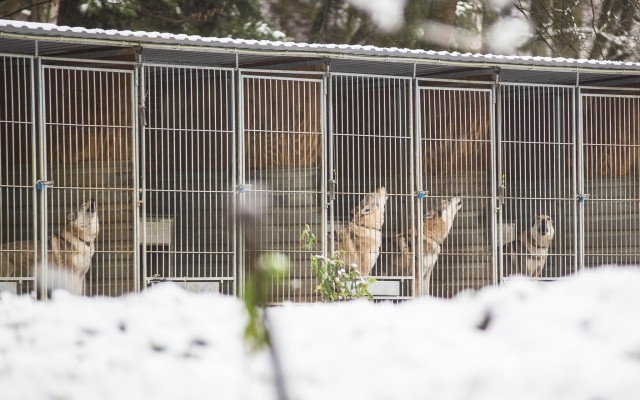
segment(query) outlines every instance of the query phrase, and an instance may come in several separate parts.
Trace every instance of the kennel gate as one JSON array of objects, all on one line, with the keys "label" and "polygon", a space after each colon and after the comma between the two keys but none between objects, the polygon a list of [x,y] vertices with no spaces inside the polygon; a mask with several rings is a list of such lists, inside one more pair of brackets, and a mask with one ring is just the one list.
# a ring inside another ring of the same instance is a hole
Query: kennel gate
[{"label": "kennel gate", "polygon": [[[555,234],[541,279],[557,279],[575,272],[578,267],[578,164],[575,86],[500,83],[498,101],[499,145],[497,178],[501,197],[501,211],[499,215],[499,225],[505,228],[498,231],[503,237],[499,242],[505,244],[519,237],[522,231],[529,228],[539,214],[549,215],[554,221]],[[499,261],[503,261],[502,246],[498,246]],[[499,279],[505,279],[503,268],[499,268]]]},{"label": "kennel gate", "polygon": [[[415,155],[412,119],[412,79],[394,76],[373,76],[362,74],[332,73],[330,77],[328,102],[329,116],[329,150],[330,210],[329,215],[330,221],[328,254],[332,252],[333,240],[337,227],[352,220],[351,210],[359,204],[366,195],[383,186],[387,194],[382,232],[383,241],[377,261],[370,274],[377,280],[369,289],[378,298],[392,298],[397,299],[410,298],[413,279],[413,265],[403,266],[391,265],[389,259],[398,251],[390,246],[394,235],[414,229],[415,204],[413,199],[415,190],[415,166],[411,161]],[[412,250],[410,258],[415,258]]]},{"label": "kennel gate", "polygon": [[[28,240],[35,242],[38,238],[37,221],[37,199],[34,185],[37,178],[36,163],[36,110],[34,106],[35,90],[35,65],[33,57],[23,57],[0,55],[2,62],[2,75],[0,90],[2,102],[0,112],[0,243],[4,243]],[[12,278],[8,278],[8,256],[15,256],[22,262],[28,263],[35,257],[36,249],[30,251],[22,244],[12,249],[3,248],[0,252],[0,291],[5,290],[16,293],[27,293],[35,289],[34,281],[36,277],[31,271],[21,271]]]},{"label": "kennel gate", "polygon": [[[467,88],[459,88],[460,82],[453,82],[419,79],[417,89],[417,114],[418,156],[416,160],[418,167],[418,186],[427,196],[419,202],[418,222],[430,211],[438,209],[442,200],[457,196],[462,198],[462,207],[456,214],[451,231],[441,246],[441,251],[432,274],[430,288],[421,288],[423,293],[427,292],[438,297],[450,297],[463,290],[480,288],[495,283],[497,261],[492,254],[497,242],[495,205],[496,189],[494,182],[496,149],[494,129],[494,92],[491,86],[466,82]],[[418,224],[419,236],[423,235],[422,226]]]},{"label": "kennel gate", "polygon": [[640,265],[640,237],[638,233],[640,216],[640,91],[636,89],[580,88],[579,95],[581,154],[580,182],[581,244],[581,256],[580,265],[587,268],[605,264],[618,265]]},{"label": "kennel gate", "polygon": [[[242,70],[239,75],[239,167],[238,202],[243,212],[252,211],[261,217],[258,225],[243,224],[239,236],[238,253],[241,257],[239,265],[245,266],[242,272],[247,275],[251,270],[246,265],[255,265],[256,259],[262,251],[282,253],[290,259],[284,282],[272,282],[270,302],[277,303],[284,301],[312,301],[318,299],[310,267],[310,256],[325,251],[327,230],[326,205],[326,170],[322,167],[326,164],[325,83],[321,71],[298,71],[290,73]],[[317,250],[308,251],[301,246],[300,236],[307,224],[318,239]]]},{"label": "kennel gate", "polygon": [[[17,293],[28,293],[35,289],[33,283],[39,273],[43,294],[47,289],[47,284],[60,281],[59,271],[49,273],[50,268],[42,268],[46,261],[46,245],[49,235],[59,232],[65,226],[69,213],[77,211],[80,204],[92,198],[97,201],[101,226],[91,267],[86,276],[83,292],[88,295],[118,295],[138,289],[135,271],[136,247],[134,243],[134,233],[137,228],[137,212],[134,199],[136,182],[134,158],[135,141],[134,128],[136,121],[133,67],[105,63],[89,66],[75,59],[74,66],[56,65],[56,59],[40,58],[31,63],[31,78],[18,83],[11,74],[17,71],[15,67],[3,65],[4,76],[3,85],[24,85],[22,94],[9,91],[14,98],[6,103],[4,122],[8,128],[19,122],[33,124],[32,132],[12,129],[12,137],[4,135],[3,144],[5,151],[3,190],[6,194],[3,210],[6,214],[2,226],[4,232],[12,232],[13,237],[3,237],[2,241],[28,240],[37,244],[37,250],[28,253],[22,252],[24,257],[41,255],[43,264],[38,264],[33,257],[26,261],[31,267],[26,279],[5,279],[18,283]],[[21,95],[28,100],[29,114],[23,108],[28,105],[20,99]],[[29,153],[33,154],[30,162],[25,155]],[[31,282],[25,287],[19,282]]]},{"label": "kennel gate", "polygon": [[145,287],[163,281],[172,281],[190,291],[209,291],[231,294],[237,294],[236,249],[236,227],[233,214],[236,172],[236,147],[234,114],[235,100],[235,77],[232,69],[182,66],[178,67],[160,64],[144,63],[142,76],[144,123],[141,127],[142,142],[140,148],[143,208],[142,215],[143,227],[140,239],[142,251],[141,272]]}]

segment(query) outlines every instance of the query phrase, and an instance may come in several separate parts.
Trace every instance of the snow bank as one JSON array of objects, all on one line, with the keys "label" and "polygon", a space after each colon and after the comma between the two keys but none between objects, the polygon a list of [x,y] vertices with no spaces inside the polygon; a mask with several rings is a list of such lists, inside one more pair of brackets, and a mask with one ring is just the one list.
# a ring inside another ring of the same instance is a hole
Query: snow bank
[{"label": "snow bank", "polygon": [[[559,282],[538,283],[513,278],[508,284],[451,300],[427,299],[400,304],[374,304],[364,301],[341,304],[286,305],[270,309],[290,399],[356,398],[361,399],[640,399],[640,270],[603,269]],[[246,318],[239,300],[216,295],[190,294],[167,283],[138,295],[115,299],[73,297],[60,292],[49,304],[7,295],[0,300],[0,398],[5,399],[269,399],[275,397],[268,354],[247,352],[241,339]]]}]

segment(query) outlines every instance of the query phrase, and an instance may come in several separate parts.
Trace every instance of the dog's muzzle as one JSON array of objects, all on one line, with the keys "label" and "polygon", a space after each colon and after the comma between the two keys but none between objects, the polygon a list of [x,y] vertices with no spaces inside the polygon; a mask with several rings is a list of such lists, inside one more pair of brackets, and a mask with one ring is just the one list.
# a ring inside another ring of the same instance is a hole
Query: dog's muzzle
[{"label": "dog's muzzle", "polygon": [[88,211],[91,213],[95,213],[97,210],[96,206],[96,202],[95,199],[90,199],[90,202]]},{"label": "dog's muzzle", "polygon": [[545,220],[540,220],[539,223],[539,231],[542,235],[546,235],[548,231],[547,221]]}]

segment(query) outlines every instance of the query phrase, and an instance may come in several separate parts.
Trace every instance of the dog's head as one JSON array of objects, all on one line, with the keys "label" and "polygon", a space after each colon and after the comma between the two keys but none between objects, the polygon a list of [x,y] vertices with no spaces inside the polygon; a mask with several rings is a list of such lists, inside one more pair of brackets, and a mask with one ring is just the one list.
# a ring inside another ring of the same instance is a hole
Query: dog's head
[{"label": "dog's head", "polygon": [[553,221],[551,217],[545,214],[539,214],[536,218],[533,224],[530,229],[531,235],[535,239],[542,244],[547,246],[550,245],[552,239],[553,239],[555,232]]},{"label": "dog's head", "polygon": [[440,216],[443,220],[447,221],[452,222],[455,217],[457,213],[462,207],[462,201],[461,197],[452,197],[448,199],[443,199],[441,202],[440,212]]},{"label": "dog's head", "polygon": [[78,237],[85,242],[91,242],[97,238],[99,231],[99,223],[97,209],[97,202],[93,198],[79,206],[78,210],[67,215],[67,229],[71,230]]},{"label": "dog's head", "polygon": [[359,205],[352,210],[354,217],[354,223],[361,226],[374,229],[381,230],[384,220],[385,205],[388,198],[384,187],[380,187],[374,192],[366,195]]}]

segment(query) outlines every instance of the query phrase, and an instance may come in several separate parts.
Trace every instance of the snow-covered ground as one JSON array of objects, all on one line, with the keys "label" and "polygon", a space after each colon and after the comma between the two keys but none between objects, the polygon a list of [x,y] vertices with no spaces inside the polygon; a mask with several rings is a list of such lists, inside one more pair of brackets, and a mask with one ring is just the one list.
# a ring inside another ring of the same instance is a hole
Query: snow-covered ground
[{"label": "snow-covered ground", "polygon": [[[603,269],[560,282],[538,283],[516,279],[502,286],[449,300],[426,299],[398,305],[360,301],[338,304],[287,305],[270,309],[290,399],[603,399],[640,399],[640,269]],[[6,295],[0,301],[0,398],[8,400],[29,399],[275,399],[272,371],[268,352],[250,353],[242,341],[245,316],[241,302],[234,298],[187,293],[169,283],[139,294],[117,299],[75,297],[59,292],[53,302],[44,303]]]}]

